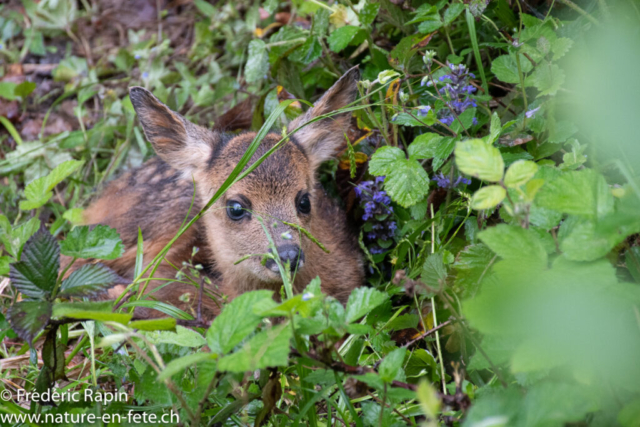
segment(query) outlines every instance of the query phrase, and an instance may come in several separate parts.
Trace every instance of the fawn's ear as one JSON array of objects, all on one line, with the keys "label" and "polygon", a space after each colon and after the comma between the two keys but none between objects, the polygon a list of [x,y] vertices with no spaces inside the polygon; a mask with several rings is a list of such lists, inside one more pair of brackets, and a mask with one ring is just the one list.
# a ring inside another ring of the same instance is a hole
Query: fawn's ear
[{"label": "fawn's ear", "polygon": [[189,178],[195,169],[204,166],[211,154],[214,146],[220,139],[217,134],[193,124],[177,113],[168,108],[149,91],[141,87],[131,87],[129,91],[131,101],[138,115],[147,139],[153,146],[157,154],[166,162]]},{"label": "fawn's ear", "polygon": [[313,119],[340,109],[355,101],[358,92],[357,85],[360,74],[357,66],[347,71],[308,111],[291,122],[289,126],[289,132],[299,128],[293,135],[304,148],[311,161],[313,167],[317,167],[322,162],[335,156],[337,150],[345,144],[344,136],[348,130],[351,118],[351,112],[347,112],[311,122]]}]

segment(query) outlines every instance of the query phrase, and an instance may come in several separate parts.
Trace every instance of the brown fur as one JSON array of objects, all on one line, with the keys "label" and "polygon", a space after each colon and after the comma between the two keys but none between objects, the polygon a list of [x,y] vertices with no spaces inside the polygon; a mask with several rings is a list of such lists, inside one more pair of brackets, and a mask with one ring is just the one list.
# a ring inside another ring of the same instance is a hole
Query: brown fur
[{"label": "brown fur", "polygon": [[[272,289],[278,294],[282,284],[281,276],[263,265],[259,256],[249,258],[234,266],[244,255],[268,253],[269,241],[258,218],[261,217],[276,246],[288,244],[298,245],[304,253],[304,262],[294,276],[294,291],[299,292],[316,276],[320,277],[324,292],[344,302],[353,289],[363,283],[363,264],[356,240],[347,228],[345,214],[324,192],[316,180],[316,169],[320,163],[332,157],[342,144],[350,114],[344,114],[310,123],[314,118],[331,112],[352,102],[356,93],[357,70],[349,70],[306,114],[292,122],[290,130],[300,128],[292,138],[246,177],[235,184],[174,244],[154,278],[174,278],[175,270],[169,263],[179,267],[191,258],[193,246],[201,248],[195,261],[203,264],[217,289],[210,290],[232,298],[244,292],[257,289]],[[85,212],[86,224],[106,224],[118,230],[126,248],[123,257],[106,263],[124,277],[133,278],[138,230],[140,226],[144,240],[144,263],[149,263],[177,232],[186,217],[192,218],[224,182],[255,137],[255,133],[246,133],[231,137],[196,126],[165,106],[149,92],[141,88],[131,88],[131,98],[146,134],[159,156],[110,183],[101,196]],[[156,298],[193,311],[197,292],[193,286],[176,282],[153,293]],[[250,212],[250,216],[237,221],[230,219],[226,208],[231,200],[241,201]],[[253,163],[281,139],[279,134],[267,134],[249,163]],[[306,229],[330,250],[328,255],[308,238],[281,221],[298,224]],[[311,212],[306,214],[297,211],[296,202],[305,192],[310,196]],[[220,310],[217,301],[204,297],[205,315],[214,315]],[[152,281],[147,289],[151,292],[167,281]],[[196,185],[195,203],[188,216],[194,190],[193,181]],[[149,312],[139,312],[142,317],[154,316]],[[186,303],[184,293],[191,293]]]}]

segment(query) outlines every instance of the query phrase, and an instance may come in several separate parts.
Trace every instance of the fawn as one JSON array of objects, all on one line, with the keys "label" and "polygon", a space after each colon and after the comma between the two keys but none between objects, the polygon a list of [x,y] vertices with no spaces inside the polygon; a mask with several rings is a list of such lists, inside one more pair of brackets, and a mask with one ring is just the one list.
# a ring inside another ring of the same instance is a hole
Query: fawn
[{"label": "fawn", "polygon": [[[243,179],[237,182],[190,228],[175,242],[154,274],[154,278],[175,279],[176,270],[169,263],[179,267],[192,258],[194,246],[200,248],[193,261],[204,265],[204,271],[217,289],[206,289],[207,294],[220,293],[230,298],[251,290],[266,289],[278,292],[283,283],[276,263],[270,258],[266,262],[255,256],[236,263],[247,255],[268,253],[269,241],[262,224],[270,233],[281,261],[292,269],[294,291],[299,292],[316,276],[320,277],[323,291],[344,303],[353,289],[364,283],[364,268],[356,237],[348,228],[345,213],[324,191],[316,179],[316,171],[321,163],[333,157],[343,144],[351,113],[344,113],[312,122],[314,118],[337,110],[353,102],[356,98],[359,73],[355,67],[341,77],[308,111],[290,123],[288,130],[298,129],[285,144]],[[86,209],[84,219],[85,224],[105,224],[117,229],[125,246],[123,257],[105,263],[123,277],[131,279],[134,273],[138,226],[144,238],[144,263],[150,262],[177,233],[191,207],[191,218],[201,209],[230,174],[256,135],[252,132],[230,135],[197,126],[171,110],[144,88],[131,87],[130,98],[146,135],[158,155],[138,168],[124,174],[110,183],[99,198]],[[152,280],[147,288],[154,298],[192,311],[198,291],[193,285]],[[283,138],[279,133],[268,133],[247,165],[254,162]],[[202,313],[205,318],[214,316],[221,310],[215,300],[206,296],[202,300]],[[329,249],[327,254],[306,236],[285,223],[295,223],[308,231]],[[157,317],[159,312],[143,309],[136,312],[136,317]],[[196,196],[192,206],[195,183]],[[109,293],[122,292],[121,288]]]}]

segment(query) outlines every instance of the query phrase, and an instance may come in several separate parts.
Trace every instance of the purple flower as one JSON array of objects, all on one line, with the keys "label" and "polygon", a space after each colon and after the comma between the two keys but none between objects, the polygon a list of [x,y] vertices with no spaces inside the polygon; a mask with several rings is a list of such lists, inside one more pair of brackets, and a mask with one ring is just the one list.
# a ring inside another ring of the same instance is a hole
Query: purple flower
[{"label": "purple flower", "polygon": [[535,115],[541,107],[536,107],[538,108],[532,109],[530,110],[525,113],[526,118],[531,118],[535,117]]},{"label": "purple flower", "polygon": [[437,173],[431,180],[436,181],[438,187],[440,188],[447,189],[451,188],[452,189],[456,187],[461,184],[468,185],[472,183],[470,179],[459,176],[452,184],[449,177],[444,175],[442,172]]},{"label": "purple flower", "polygon": [[380,241],[387,241],[394,238],[397,227],[396,223],[392,219],[393,209],[391,205],[391,199],[382,188],[385,180],[385,176],[380,176],[371,181],[365,181],[355,187],[355,191],[357,196],[360,201],[360,205],[364,212],[362,218],[365,222],[364,228],[365,232],[365,242],[369,248],[372,254],[377,254],[382,253],[386,250],[377,243]]},{"label": "purple flower", "polygon": [[149,73],[145,71],[145,72],[142,73],[142,78],[145,79],[145,80],[149,78]]},{"label": "purple flower", "polygon": [[[469,72],[465,65],[461,64],[457,66],[448,62],[447,65],[450,70],[450,74],[443,75],[438,80],[446,84],[437,90],[445,99],[445,107],[439,111],[439,121],[447,126],[452,124],[456,117],[463,113],[467,109],[471,107],[477,107],[477,103],[475,99],[470,98],[470,95],[476,92],[478,89],[469,83],[469,78],[475,78],[474,74]],[[475,117],[473,124],[477,124]]]}]

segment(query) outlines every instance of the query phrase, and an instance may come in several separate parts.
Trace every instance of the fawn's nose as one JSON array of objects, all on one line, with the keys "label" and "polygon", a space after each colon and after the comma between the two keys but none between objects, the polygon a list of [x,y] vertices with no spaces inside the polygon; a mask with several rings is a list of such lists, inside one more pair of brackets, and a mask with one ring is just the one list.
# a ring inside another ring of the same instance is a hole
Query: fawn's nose
[{"label": "fawn's nose", "polygon": [[[302,267],[304,263],[305,258],[304,253],[301,248],[297,245],[293,244],[285,244],[277,247],[277,252],[280,259],[283,265],[289,263],[290,269],[292,272]],[[272,260],[267,260],[266,267],[273,271],[277,273],[279,271],[276,263]]]},{"label": "fawn's nose", "polygon": [[298,245],[292,244],[285,244],[277,247],[278,254],[283,264],[289,263],[291,271],[301,268],[304,263],[304,254],[302,250]]}]

